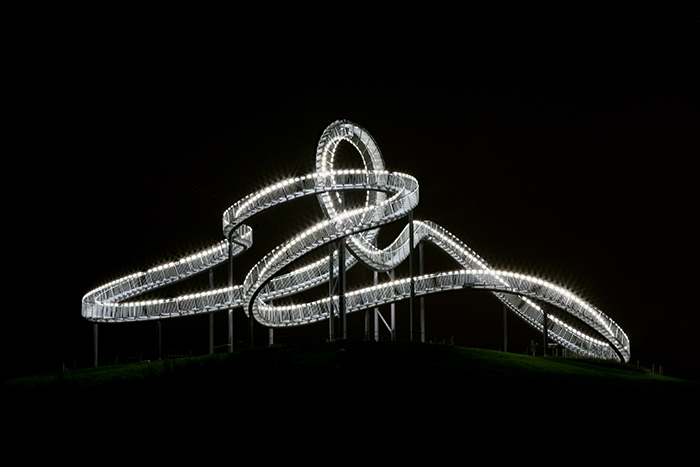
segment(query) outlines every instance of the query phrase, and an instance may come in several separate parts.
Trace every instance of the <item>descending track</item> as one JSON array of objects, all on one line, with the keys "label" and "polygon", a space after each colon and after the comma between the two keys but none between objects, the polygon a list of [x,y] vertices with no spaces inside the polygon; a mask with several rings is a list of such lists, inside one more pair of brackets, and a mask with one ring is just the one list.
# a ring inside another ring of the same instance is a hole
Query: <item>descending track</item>
[{"label": "descending track", "polygon": [[[89,292],[82,298],[82,316],[93,322],[123,322],[174,317],[241,307],[264,326],[279,327],[302,325],[328,319],[332,305],[337,308],[338,296],[307,303],[282,306],[270,304],[272,299],[293,295],[327,282],[331,273],[338,270],[338,255],[329,256],[284,274],[278,272],[313,250],[344,238],[350,255],[345,255],[345,267],[349,268],[359,262],[376,271],[389,271],[408,258],[410,249],[411,224],[407,225],[390,245],[382,249],[376,247],[376,238],[380,227],[408,215],[418,203],[419,189],[417,180],[409,175],[386,171],[381,153],[372,136],[357,124],[342,120],[329,125],[322,135],[317,148],[315,173],[281,181],[245,197],[226,210],[223,216],[224,240],[189,257],[121,278]],[[615,322],[595,307],[565,289],[541,279],[511,272],[494,270],[465,244],[437,224],[427,221],[413,221],[413,248],[421,241],[431,242],[452,257],[461,267],[456,270],[413,277],[414,296],[465,288],[488,290],[507,307],[541,333],[546,321],[548,338],[581,355],[629,361],[630,349],[628,337]],[[252,229],[245,224],[256,214],[304,196],[317,196],[327,218],[270,251],[250,270],[242,284],[168,299],[136,301],[133,297],[204,271],[243,253],[253,244]],[[408,298],[411,294],[411,277],[347,292],[345,296],[348,313]],[[363,170],[333,170],[333,160],[340,141],[348,141],[359,151],[364,164]],[[359,190],[367,193],[364,207],[343,211],[340,192]],[[542,307],[544,302],[556,308],[559,312],[546,320]]]}]

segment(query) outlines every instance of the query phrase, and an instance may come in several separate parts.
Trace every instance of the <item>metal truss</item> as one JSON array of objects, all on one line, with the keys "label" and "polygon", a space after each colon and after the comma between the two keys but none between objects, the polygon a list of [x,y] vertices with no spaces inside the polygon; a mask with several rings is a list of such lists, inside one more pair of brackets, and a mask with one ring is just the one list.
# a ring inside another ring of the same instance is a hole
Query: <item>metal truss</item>
[{"label": "metal truss", "polygon": [[[223,216],[224,240],[189,257],[121,278],[89,292],[82,298],[82,316],[93,322],[123,322],[174,317],[241,308],[261,324],[272,328],[304,325],[328,319],[341,298],[348,313],[373,308],[382,304],[438,292],[461,289],[486,289],[517,315],[541,333],[546,326],[548,339],[580,355],[625,361],[630,359],[629,339],[620,327],[600,310],[564,288],[538,278],[512,272],[495,270],[459,239],[435,223],[428,221],[410,221],[391,244],[384,248],[377,248],[376,240],[380,227],[409,215],[419,202],[419,184],[413,176],[385,170],[382,154],[371,135],[357,124],[341,119],[328,126],[321,136],[316,153],[316,172],[277,182],[245,197],[226,210]],[[253,232],[246,222],[259,213],[304,196],[317,196],[326,218],[290,238],[264,256],[248,273],[242,284],[167,299],[149,300],[131,300],[140,294],[189,277],[241,255],[253,244]],[[398,279],[309,302],[290,305],[271,304],[274,299],[290,296],[327,282],[343,268],[338,259],[343,257],[346,270],[359,262],[375,271],[390,271],[407,259],[412,249],[422,241],[431,242],[453,258],[460,267],[455,270]],[[360,153],[365,168],[356,170],[333,170],[333,160],[340,141],[348,141]],[[310,252],[343,239],[348,254],[333,254],[283,274],[279,272]],[[341,193],[352,190],[367,192],[363,207],[345,210]],[[544,304],[556,308],[557,314],[545,314]]]}]

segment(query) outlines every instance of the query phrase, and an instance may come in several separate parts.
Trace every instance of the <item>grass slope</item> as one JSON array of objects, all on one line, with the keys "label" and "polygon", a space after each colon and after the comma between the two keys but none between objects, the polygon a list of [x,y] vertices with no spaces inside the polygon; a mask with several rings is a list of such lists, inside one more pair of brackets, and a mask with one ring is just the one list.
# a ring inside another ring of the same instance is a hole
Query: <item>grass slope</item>
[{"label": "grass slope", "polygon": [[108,366],[10,380],[3,385],[5,425],[13,428],[6,443],[11,451],[23,446],[26,439],[49,441],[62,446],[83,446],[96,443],[102,446],[123,446],[147,443],[160,458],[164,451],[179,463],[182,448],[229,450],[270,443],[259,453],[286,456],[300,447],[337,442],[351,436],[364,442],[384,440],[388,434],[410,450],[415,446],[435,453],[436,447],[493,446],[495,436],[527,444],[544,434],[548,439],[567,440],[590,447],[603,440],[639,445],[667,445],[666,439],[675,439],[670,445],[690,446],[687,421],[697,417],[700,383],[651,374],[615,364],[568,359],[535,357],[484,350],[404,342],[338,342],[261,349],[187,359]]},{"label": "grass slope", "polygon": [[700,396],[700,383],[646,373],[616,364],[571,359],[535,357],[485,350],[403,342],[337,342],[332,344],[316,344],[262,349],[186,359],[109,366],[21,378],[5,382],[3,390],[17,398],[28,397],[64,400],[75,398],[89,400],[100,394],[115,395],[156,395],[164,399],[187,394],[195,396],[225,391],[233,397],[254,393],[257,399],[264,398],[274,404],[276,400],[320,393],[324,388],[333,387],[350,394],[362,394],[378,390],[387,391],[419,392],[454,397],[476,396],[491,399],[517,394],[523,397],[540,393],[556,398],[630,399],[670,397],[677,398]]}]

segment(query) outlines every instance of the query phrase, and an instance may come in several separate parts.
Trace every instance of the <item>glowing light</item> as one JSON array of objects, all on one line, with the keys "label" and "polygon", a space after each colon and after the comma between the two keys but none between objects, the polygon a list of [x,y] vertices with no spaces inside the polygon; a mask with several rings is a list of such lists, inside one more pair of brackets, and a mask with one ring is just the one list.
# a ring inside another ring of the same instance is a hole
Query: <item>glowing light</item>
[{"label": "glowing light", "polygon": [[[577,328],[553,316],[549,317],[548,337],[579,354],[608,358],[620,355],[627,362],[630,357],[629,339],[617,324],[595,307],[566,289],[539,278],[515,272],[495,270],[457,237],[431,221],[413,221],[414,245],[409,245],[410,237],[408,224],[386,248],[380,249],[374,243],[380,227],[407,215],[418,204],[419,188],[417,180],[408,174],[385,171],[383,158],[375,141],[365,129],[349,121],[336,121],[322,133],[316,152],[316,172],[275,182],[241,199],[224,212],[222,223],[224,237],[231,240],[233,258],[244,253],[253,243],[253,231],[245,222],[260,212],[304,196],[317,196],[327,217],[270,251],[249,272],[241,285],[187,294],[172,299],[129,301],[139,294],[188,277],[213,267],[229,259],[229,240],[224,240],[176,262],[168,262],[108,283],[89,292],[82,299],[82,316],[94,322],[115,322],[172,317],[235,308],[251,309],[254,318],[266,326],[275,327],[304,325],[329,318],[330,302],[339,300],[337,296],[306,303],[281,306],[266,304],[270,299],[292,295],[328,281],[330,271],[329,256],[277,276],[281,270],[312,250],[346,236],[346,246],[353,254],[346,255],[345,267],[350,268],[359,261],[378,272],[390,270],[405,260],[413,247],[421,241],[431,242],[455,259],[462,269],[413,277],[416,295],[467,288],[491,290],[494,296],[531,326],[541,330],[543,311],[538,302],[546,302],[587,325]],[[403,278],[346,292],[349,313],[410,297],[411,278]],[[361,155],[364,169],[332,170],[335,152],[341,140],[351,143]],[[367,194],[364,207],[343,211],[338,192],[344,190],[365,190]],[[338,267],[335,254],[333,264]]]}]

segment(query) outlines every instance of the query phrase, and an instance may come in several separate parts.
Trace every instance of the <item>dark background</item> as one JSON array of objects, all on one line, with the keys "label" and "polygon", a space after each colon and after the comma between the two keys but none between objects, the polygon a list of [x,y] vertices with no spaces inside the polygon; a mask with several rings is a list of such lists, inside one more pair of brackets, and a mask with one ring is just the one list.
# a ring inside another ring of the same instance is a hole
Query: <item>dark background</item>
[{"label": "dark background", "polygon": [[[475,30],[474,24],[431,22],[429,29],[410,26],[392,30],[381,17],[375,23],[314,25],[291,22],[284,27],[248,28],[243,16],[228,24],[126,20],[103,28],[103,24],[19,28],[9,51],[10,150],[4,151],[7,261],[3,327],[3,363],[16,375],[92,364],[92,326],[80,316],[80,297],[105,282],[193,252],[221,240],[221,214],[235,201],[275,180],[313,171],[316,141],[325,127],[337,118],[351,119],[369,130],[380,146],[388,169],[413,174],[421,183],[421,201],[414,216],[438,222],[470,246],[494,267],[532,274],[569,287],[613,318],[630,337],[633,364],[663,366],[666,375],[699,377],[696,339],[700,325],[696,301],[699,120],[698,18],[688,17],[639,18],[622,15],[594,24],[607,34],[592,32],[575,40],[554,33],[536,41],[498,23]],[[486,293],[455,292],[426,298],[428,335],[439,340],[454,337],[460,345],[499,349],[502,345],[502,307]],[[241,282],[249,266],[287,236],[320,218],[314,200],[280,208],[255,220],[255,247],[236,263],[236,281]],[[101,364],[156,349],[155,323],[100,325]],[[164,345],[169,352],[207,352],[206,316],[164,321]],[[510,318],[509,351],[520,352],[538,335]],[[427,270],[451,267],[438,250],[426,246]],[[325,335],[326,324],[279,334],[281,340],[298,334]],[[226,343],[225,313],[217,316],[217,346]],[[399,331],[406,329],[407,303],[398,303]],[[359,270],[350,273],[357,286],[372,275]],[[351,331],[362,332],[362,316],[351,316]],[[226,267],[215,269],[217,285],[226,283]],[[204,275],[181,290],[207,286]],[[237,340],[245,339],[244,329],[237,327]]]}]

